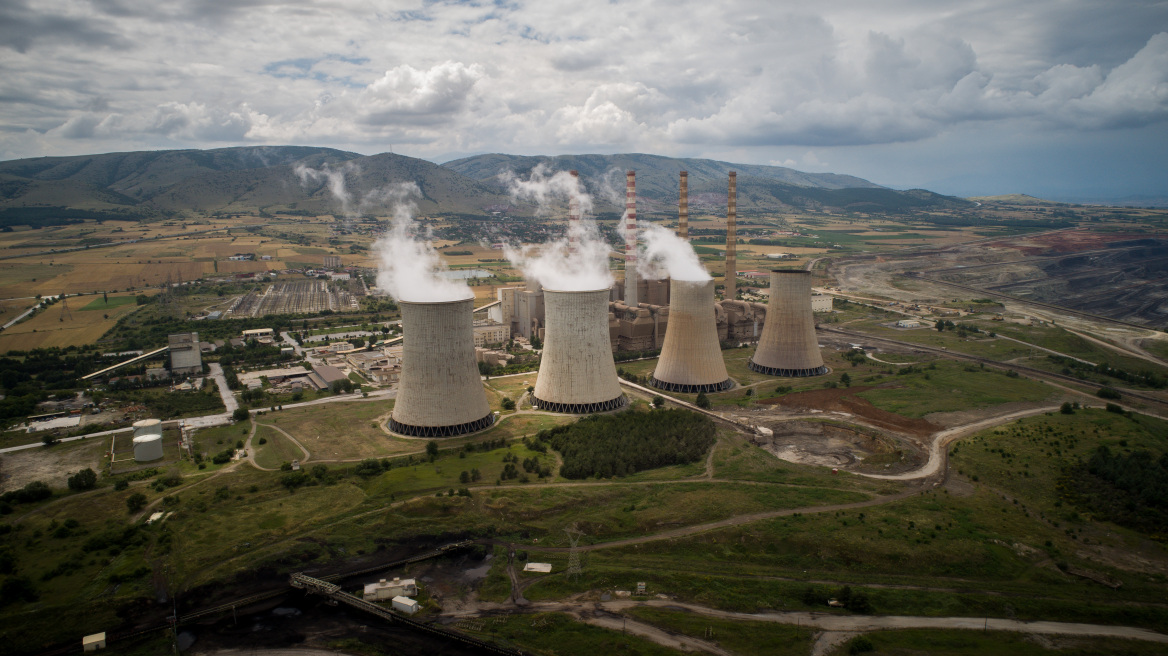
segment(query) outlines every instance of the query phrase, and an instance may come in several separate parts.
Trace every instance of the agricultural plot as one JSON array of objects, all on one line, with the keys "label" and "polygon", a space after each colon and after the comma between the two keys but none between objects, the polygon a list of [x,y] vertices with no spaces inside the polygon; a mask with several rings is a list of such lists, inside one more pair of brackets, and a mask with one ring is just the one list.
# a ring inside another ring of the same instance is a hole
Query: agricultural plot
[{"label": "agricultural plot", "polygon": [[[123,297],[110,296],[113,303],[107,310],[89,310],[87,306],[81,304],[89,297],[71,298],[68,309],[64,308],[65,302],[58,302],[0,333],[0,352],[48,347],[80,346],[94,344],[123,317],[138,310],[131,296],[129,301],[115,300]],[[73,305],[81,306],[74,310]],[[99,295],[97,302],[102,301]]]}]

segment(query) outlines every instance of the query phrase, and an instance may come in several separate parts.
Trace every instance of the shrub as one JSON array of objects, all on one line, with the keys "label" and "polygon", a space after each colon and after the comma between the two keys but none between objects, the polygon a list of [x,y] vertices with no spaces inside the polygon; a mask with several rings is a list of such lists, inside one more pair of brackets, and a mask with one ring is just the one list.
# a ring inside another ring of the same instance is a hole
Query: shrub
[{"label": "shrub", "polygon": [[1114,400],[1120,400],[1122,396],[1119,391],[1113,388],[1104,386],[1095,393],[1100,398]]},{"label": "shrub", "polygon": [[1069,415],[1074,414],[1074,408],[1071,402],[1064,402],[1060,408],[1060,413]]},{"label": "shrub", "polygon": [[232,418],[237,422],[241,422],[249,419],[250,415],[249,411],[245,408],[237,408],[232,414]]},{"label": "shrub", "polygon": [[709,399],[704,392],[699,392],[699,393],[695,400],[695,405],[702,409],[709,409],[712,405]]},{"label": "shrub", "polygon": [[875,646],[866,636],[860,636],[850,641],[848,649],[848,653],[851,654],[870,653],[875,651]]},{"label": "shrub", "polygon": [[97,484],[97,474],[91,468],[87,468],[67,478],[68,488],[74,490],[86,490],[93,489]]},{"label": "shrub", "polygon": [[147,497],[142,493],[135,493],[126,499],[126,504],[130,513],[136,513],[142,510],[147,505]]}]

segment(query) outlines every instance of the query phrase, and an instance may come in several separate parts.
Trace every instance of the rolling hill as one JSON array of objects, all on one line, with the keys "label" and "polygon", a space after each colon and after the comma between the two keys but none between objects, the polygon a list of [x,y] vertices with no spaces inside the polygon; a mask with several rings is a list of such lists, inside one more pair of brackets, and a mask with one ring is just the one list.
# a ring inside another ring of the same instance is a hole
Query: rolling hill
[{"label": "rolling hill", "polygon": [[313,214],[342,213],[342,205],[323,176],[305,177],[296,172],[303,167],[342,172],[351,215],[385,216],[391,212],[378,192],[397,182],[416,182],[422,195],[416,199],[420,212],[485,214],[487,210],[510,207],[522,215],[533,210],[530,204],[513,201],[497,175],[504,170],[524,177],[541,162],[555,169],[578,169],[596,200],[596,212],[618,212],[623,206],[624,171],[631,169],[638,172],[638,199],[641,212],[666,214],[676,211],[678,171],[689,170],[691,207],[696,211],[724,212],[727,172],[738,171],[739,207],[742,212],[828,207],[875,212],[955,205],[967,202],[921,190],[895,191],[852,176],[801,172],[781,167],[737,164],[703,159],[682,159],[643,154],[530,157],[494,154],[456,160],[440,166],[425,160],[388,153],[369,156],[328,148],[297,146],[262,146],[201,150],[146,151],[65,157],[45,157],[0,162],[0,225],[50,225],[97,218],[147,219],[180,216],[187,213],[287,212]]}]

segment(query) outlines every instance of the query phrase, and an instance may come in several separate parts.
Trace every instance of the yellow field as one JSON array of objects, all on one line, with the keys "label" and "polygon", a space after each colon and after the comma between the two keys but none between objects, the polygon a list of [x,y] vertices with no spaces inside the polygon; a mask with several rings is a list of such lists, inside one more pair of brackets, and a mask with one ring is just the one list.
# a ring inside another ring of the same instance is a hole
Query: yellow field
[{"label": "yellow field", "polygon": [[[138,306],[133,303],[109,308],[105,311],[80,309],[95,299],[101,300],[100,295],[69,298],[69,315],[65,318],[60,302],[17,324],[0,334],[0,353],[16,350],[29,350],[42,347],[64,347],[72,345],[80,346],[94,343],[106,332],[113,327],[118,319],[137,310]],[[108,298],[112,301],[120,295],[112,295]]]}]

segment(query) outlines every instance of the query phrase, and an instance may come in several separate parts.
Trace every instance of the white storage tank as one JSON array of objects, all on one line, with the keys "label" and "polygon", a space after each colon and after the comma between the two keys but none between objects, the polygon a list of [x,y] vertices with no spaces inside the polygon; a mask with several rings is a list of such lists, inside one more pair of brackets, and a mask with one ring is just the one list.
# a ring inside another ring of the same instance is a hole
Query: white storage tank
[{"label": "white storage tank", "polygon": [[138,421],[133,424],[133,438],[134,460],[138,462],[147,462],[163,458],[162,424],[159,419],[146,419]]}]

